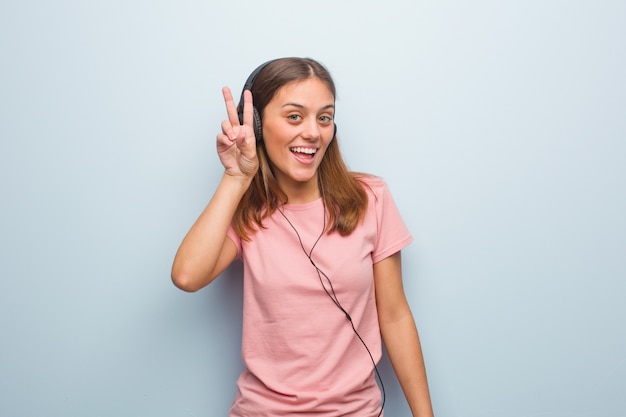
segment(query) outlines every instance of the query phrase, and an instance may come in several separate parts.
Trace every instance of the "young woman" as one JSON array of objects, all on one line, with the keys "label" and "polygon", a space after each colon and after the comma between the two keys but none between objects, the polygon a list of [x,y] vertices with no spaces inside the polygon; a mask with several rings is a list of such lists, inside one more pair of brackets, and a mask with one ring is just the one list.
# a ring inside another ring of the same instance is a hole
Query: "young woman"
[{"label": "young woman", "polygon": [[230,417],[296,415],[373,417],[383,415],[384,398],[375,381],[376,365],[381,356],[381,335],[413,416],[433,416],[418,333],[403,290],[400,251],[412,241],[384,182],[377,177],[349,172],[341,157],[334,123],[335,87],[329,72],[314,59],[282,58],[261,65],[247,80],[238,109],[229,88],[222,89],[228,117],[217,136],[217,150],[225,172],[211,200],[181,243],[173,264],[172,279],[176,286],[186,291],[197,291],[213,281],[237,258],[244,264],[244,313],[242,355],[245,368],[238,380],[239,390],[230,411]]}]

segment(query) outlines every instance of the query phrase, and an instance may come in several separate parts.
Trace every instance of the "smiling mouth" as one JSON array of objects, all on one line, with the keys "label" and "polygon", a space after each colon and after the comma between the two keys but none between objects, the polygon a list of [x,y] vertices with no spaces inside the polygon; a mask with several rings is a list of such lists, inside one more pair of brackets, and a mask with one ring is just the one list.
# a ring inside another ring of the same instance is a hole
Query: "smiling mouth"
[{"label": "smiling mouth", "polygon": [[300,147],[294,147],[289,149],[292,153],[301,154],[309,156],[313,156],[316,154],[317,150],[316,148]]}]

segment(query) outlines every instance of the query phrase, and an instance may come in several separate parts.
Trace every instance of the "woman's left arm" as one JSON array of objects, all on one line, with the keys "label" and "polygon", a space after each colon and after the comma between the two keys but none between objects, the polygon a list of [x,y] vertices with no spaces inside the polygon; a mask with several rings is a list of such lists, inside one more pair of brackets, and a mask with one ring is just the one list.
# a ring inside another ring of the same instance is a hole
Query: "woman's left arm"
[{"label": "woman's left arm", "polygon": [[433,413],[422,352],[416,325],[405,295],[402,282],[401,254],[398,252],[374,265],[374,275],[376,299],[379,323],[383,340],[392,365],[414,417],[432,417]]}]

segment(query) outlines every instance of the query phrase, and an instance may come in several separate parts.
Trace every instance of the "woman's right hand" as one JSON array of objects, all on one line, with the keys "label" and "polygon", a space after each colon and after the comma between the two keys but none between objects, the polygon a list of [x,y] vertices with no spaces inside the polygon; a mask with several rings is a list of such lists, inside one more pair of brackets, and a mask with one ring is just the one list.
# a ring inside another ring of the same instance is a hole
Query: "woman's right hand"
[{"label": "woman's right hand", "polygon": [[252,95],[250,91],[246,90],[243,95],[244,99],[243,108],[243,124],[240,123],[236,106],[233,99],[232,93],[228,87],[224,87],[222,91],[227,111],[228,119],[223,121],[221,127],[223,132],[217,135],[217,150],[221,163],[224,165],[226,174],[251,180],[258,170],[258,160],[256,152],[256,140],[253,125],[253,106]]}]

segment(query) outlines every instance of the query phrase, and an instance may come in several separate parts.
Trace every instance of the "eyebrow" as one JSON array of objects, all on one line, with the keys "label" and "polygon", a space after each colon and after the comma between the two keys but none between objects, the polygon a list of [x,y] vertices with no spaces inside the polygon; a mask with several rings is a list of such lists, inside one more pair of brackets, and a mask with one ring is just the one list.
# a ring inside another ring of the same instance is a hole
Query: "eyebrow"
[{"label": "eyebrow", "polygon": [[[282,106],[283,108],[286,107],[291,106],[303,109],[306,107],[302,105],[297,103],[293,103],[289,102],[291,103],[287,103]],[[328,104],[320,109],[321,110],[334,109],[336,105],[332,104]]]}]

